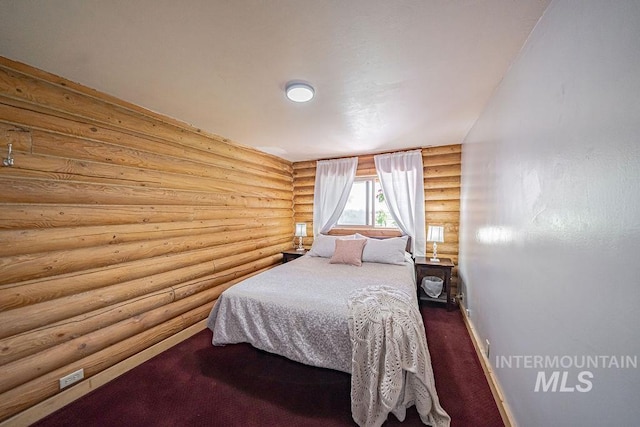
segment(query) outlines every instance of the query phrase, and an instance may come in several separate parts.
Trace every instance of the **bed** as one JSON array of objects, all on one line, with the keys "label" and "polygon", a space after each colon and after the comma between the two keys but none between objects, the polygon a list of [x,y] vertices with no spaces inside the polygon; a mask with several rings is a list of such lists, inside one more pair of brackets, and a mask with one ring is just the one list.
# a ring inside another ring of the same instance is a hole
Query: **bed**
[{"label": "bed", "polygon": [[[212,345],[222,345],[246,342],[259,349],[281,355],[304,364],[352,373],[352,410],[355,420],[361,425],[381,425],[390,411],[400,419],[404,419],[404,410],[419,398],[405,392],[405,379],[402,373],[402,385],[392,387],[401,395],[393,397],[404,401],[399,412],[393,407],[371,414],[355,414],[355,405],[365,412],[381,402],[365,402],[361,399],[369,395],[363,382],[380,380],[363,377],[363,372],[370,377],[370,362],[355,364],[356,348],[360,353],[369,351],[369,341],[378,342],[379,338],[369,335],[385,333],[368,327],[372,318],[386,320],[394,316],[397,325],[400,317],[409,319],[406,313],[413,313],[414,318],[403,322],[411,325],[411,337],[408,341],[424,341],[424,349],[411,349],[412,353],[426,354],[428,362],[414,361],[423,371],[428,369],[428,404],[425,410],[436,414],[426,414],[422,421],[437,425],[448,425],[448,417],[439,405],[435,391],[428,352],[424,336],[424,328],[418,308],[413,260],[405,250],[407,239],[384,241],[372,240],[360,235],[339,237],[318,236],[308,254],[245,280],[224,291],[211,311],[207,324],[213,332]],[[364,240],[359,264],[334,262],[340,248],[355,244],[345,240]],[[395,303],[396,315],[389,316],[389,310]],[[354,402],[355,395],[360,395],[360,402]],[[373,357],[360,354],[360,359]],[[364,335],[357,340],[356,334]]]}]

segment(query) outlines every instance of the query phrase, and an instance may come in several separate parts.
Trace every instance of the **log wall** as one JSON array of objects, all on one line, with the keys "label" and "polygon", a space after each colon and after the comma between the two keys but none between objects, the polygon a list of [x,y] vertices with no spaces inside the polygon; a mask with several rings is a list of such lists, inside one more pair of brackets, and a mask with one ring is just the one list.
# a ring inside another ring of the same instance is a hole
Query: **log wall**
[{"label": "log wall", "polygon": [[6,157],[6,144],[13,143],[14,167],[0,167],[0,403],[0,421],[59,393],[59,378],[83,367],[86,379],[204,319],[221,291],[243,278],[281,262],[281,251],[292,247],[292,165],[286,161],[204,133],[189,126],[27,66],[0,57],[0,157]]},{"label": "log wall", "polygon": [[[425,202],[425,215],[426,225],[441,225],[445,227],[444,243],[438,244],[438,253],[439,257],[451,258],[455,264],[452,281],[454,296],[457,292],[458,237],[460,209],[461,144],[456,145],[422,148],[424,172]],[[293,163],[294,189],[294,222],[306,222],[309,231],[313,229],[313,207],[316,161],[307,161]],[[358,156],[357,176],[376,176],[373,155]],[[389,236],[398,234],[395,230],[383,229],[375,229],[374,233]],[[354,230],[348,229],[344,230],[332,230],[331,234],[351,234]],[[309,236],[303,240],[306,247],[310,247],[313,242],[313,237]],[[431,254],[431,248],[428,244],[427,251]]]}]

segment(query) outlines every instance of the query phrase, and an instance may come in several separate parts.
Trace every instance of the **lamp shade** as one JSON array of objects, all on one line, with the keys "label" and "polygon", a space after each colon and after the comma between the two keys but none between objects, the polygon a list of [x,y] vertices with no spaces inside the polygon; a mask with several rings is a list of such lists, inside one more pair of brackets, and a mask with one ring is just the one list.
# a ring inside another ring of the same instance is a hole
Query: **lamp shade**
[{"label": "lamp shade", "polygon": [[295,226],[295,232],[294,236],[297,237],[306,237],[307,233],[306,229],[307,227],[306,223],[296,223]]},{"label": "lamp shade", "polygon": [[444,242],[444,227],[442,226],[428,226],[427,241],[433,242],[437,242],[439,243]]}]

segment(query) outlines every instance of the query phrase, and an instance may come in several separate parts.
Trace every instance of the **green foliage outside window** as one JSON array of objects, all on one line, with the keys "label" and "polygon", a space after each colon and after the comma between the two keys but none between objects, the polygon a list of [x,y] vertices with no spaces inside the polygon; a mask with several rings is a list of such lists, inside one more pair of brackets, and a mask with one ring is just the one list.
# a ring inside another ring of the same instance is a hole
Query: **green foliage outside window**
[{"label": "green foliage outside window", "polygon": [[[387,225],[387,215],[384,211],[380,210],[379,209],[376,213],[376,224],[381,227],[386,227]],[[378,189],[378,191],[376,195],[377,200],[382,204],[385,200],[384,195],[382,191],[382,189]]]}]

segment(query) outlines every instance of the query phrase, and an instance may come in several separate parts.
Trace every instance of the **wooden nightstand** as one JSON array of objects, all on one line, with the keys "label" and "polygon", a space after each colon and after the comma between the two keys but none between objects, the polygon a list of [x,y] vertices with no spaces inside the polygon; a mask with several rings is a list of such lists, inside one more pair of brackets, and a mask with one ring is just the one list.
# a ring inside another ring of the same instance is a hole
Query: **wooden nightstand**
[{"label": "wooden nightstand", "polygon": [[[439,262],[432,262],[428,257],[415,257],[415,267],[418,301],[431,301],[446,304],[447,310],[451,310],[454,304],[451,295],[451,273],[454,266],[453,262],[447,258],[439,258]],[[421,286],[423,278],[429,275],[437,276],[443,279],[443,289],[441,295],[437,298],[428,297]]]},{"label": "wooden nightstand", "polygon": [[300,257],[307,253],[307,250],[301,251],[293,250],[289,250],[287,251],[283,251],[282,254],[283,255],[282,262],[285,263],[293,260]]}]

